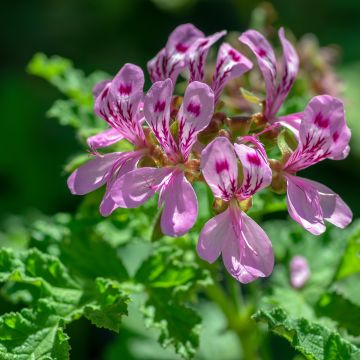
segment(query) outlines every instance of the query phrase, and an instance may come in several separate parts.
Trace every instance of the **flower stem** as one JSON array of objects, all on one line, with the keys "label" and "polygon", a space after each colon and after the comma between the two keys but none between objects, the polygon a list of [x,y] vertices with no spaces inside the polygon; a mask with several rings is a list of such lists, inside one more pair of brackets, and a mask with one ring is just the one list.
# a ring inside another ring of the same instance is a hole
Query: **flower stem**
[{"label": "flower stem", "polygon": [[224,314],[228,323],[228,327],[235,332],[240,342],[242,348],[244,360],[260,360],[257,345],[259,343],[258,338],[258,331],[256,325],[251,318],[252,307],[245,304],[240,297],[238,286],[231,285],[232,289],[231,292],[233,297],[236,295],[238,299],[235,301],[231,301],[222,287],[218,284],[214,284],[205,290],[208,297],[217,304]]}]

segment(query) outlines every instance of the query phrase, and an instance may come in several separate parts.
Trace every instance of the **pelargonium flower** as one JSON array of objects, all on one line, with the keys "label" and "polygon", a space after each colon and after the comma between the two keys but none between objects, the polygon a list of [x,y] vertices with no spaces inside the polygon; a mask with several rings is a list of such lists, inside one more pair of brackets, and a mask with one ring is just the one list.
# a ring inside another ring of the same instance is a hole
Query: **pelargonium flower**
[{"label": "pelargonium flower", "polygon": [[[241,209],[241,204],[249,200],[256,192],[270,184],[272,175],[263,146],[255,138],[247,136],[243,139],[253,142],[254,148],[244,144],[236,144],[232,145],[226,137],[219,137],[213,140],[203,151],[201,157],[201,169],[204,177],[215,197],[227,202],[228,206],[226,210],[208,221],[203,228],[200,234],[197,250],[200,257],[211,264],[222,254],[223,261],[227,270],[234,278],[243,283],[247,283],[259,277],[270,276],[274,263],[274,256],[271,243],[268,237],[261,227]],[[242,167],[242,181],[238,183],[238,164],[237,159],[239,159]]]},{"label": "pelargonium flower", "polygon": [[205,37],[204,33],[191,24],[183,24],[174,29],[174,31],[170,34],[165,47],[159,51],[157,55],[146,64],[149,72],[151,81],[154,82],[164,80],[168,78],[172,79],[174,86],[179,73],[186,68],[186,55],[191,45],[198,39]]},{"label": "pelargonium flower", "polygon": [[273,48],[263,35],[255,30],[249,30],[243,33],[239,38],[240,41],[248,46],[257,58],[257,62],[265,80],[266,96],[265,105],[263,111],[263,116],[267,122],[272,123],[279,121],[292,124],[297,127],[301,114],[293,114],[290,116],[277,118],[276,115],[287,96],[293,85],[299,68],[299,58],[293,46],[285,37],[284,29],[280,27],[279,36],[283,51],[282,62],[280,73],[277,69],[277,63]]},{"label": "pelargonium flower", "polygon": [[290,280],[291,284],[294,288],[299,289],[303,287],[309,279],[311,274],[310,275],[310,270],[309,265],[305,257],[298,255],[296,255],[291,259],[290,264]]},{"label": "pelargonium flower", "polygon": [[135,168],[140,158],[144,156],[148,151],[146,147],[147,143],[141,124],[142,119],[141,102],[143,95],[144,76],[142,71],[138,66],[131,64],[125,64],[111,81],[102,82],[94,87],[95,102],[95,113],[101,117],[109,124],[110,128],[88,139],[89,146],[94,150],[111,145],[124,138],[131,142],[137,149],[133,151],[108,153],[103,155],[96,153],[94,158],[74,171],[68,179],[68,187],[73,194],[83,195],[107,184],[107,190],[100,205],[100,211],[103,216],[108,215],[117,207],[110,195],[111,186],[118,177]]},{"label": "pelargonium flower", "polygon": [[[188,82],[197,81],[204,82],[205,72],[205,64],[209,49],[222,37],[226,34],[226,31],[220,31],[206,37],[201,31],[191,24],[185,24],[177,27],[170,35],[166,45],[147,65],[152,82],[168,78],[172,79],[174,86],[179,73],[188,68],[190,77]],[[227,43],[223,43],[220,47],[218,52],[217,59],[211,85],[215,95],[215,104],[217,103],[225,86],[228,81],[241,75],[252,68],[252,62]]]},{"label": "pelargonium flower", "polygon": [[287,203],[290,216],[307,230],[316,235],[323,233],[325,229],[324,219],[341,228],[345,227],[352,221],[352,212],[342,199],[329,188],[317,182],[296,176],[297,172],[325,159],[342,160],[349,154],[349,141],[352,134],[346,124],[343,103],[339,100],[328,95],[321,95],[313,98],[306,107],[300,125],[298,146],[282,166],[280,174],[286,182],[287,190]]},{"label": "pelargonium flower", "polygon": [[159,196],[159,207],[164,206],[161,218],[161,229],[164,234],[172,236],[180,236],[187,232],[194,224],[198,213],[198,205],[196,195],[185,175],[186,172],[191,172],[190,152],[199,132],[203,130],[209,123],[213,114],[214,106],[214,94],[208,85],[196,81],[189,84],[185,92],[182,104],[177,115],[178,127],[178,142],[175,141],[170,128],[170,109],[173,85],[171,79],[154,83],[144,99],[144,111],[145,119],[167,157],[167,162],[159,168],[153,167],[142,167],[131,171],[115,181],[111,195],[117,206],[128,208],[138,207],[158,192]]},{"label": "pelargonium flower", "polygon": [[[215,96],[215,104],[217,103],[226,84],[230,80],[240,76],[251,69],[253,65],[251,61],[227,43],[223,43],[219,49],[211,84],[211,88],[213,89]],[[204,71],[207,54],[209,49],[217,39],[225,33],[221,32],[213,35],[205,39],[199,39],[193,44],[188,53],[190,77],[190,81],[203,81],[205,76]]]}]

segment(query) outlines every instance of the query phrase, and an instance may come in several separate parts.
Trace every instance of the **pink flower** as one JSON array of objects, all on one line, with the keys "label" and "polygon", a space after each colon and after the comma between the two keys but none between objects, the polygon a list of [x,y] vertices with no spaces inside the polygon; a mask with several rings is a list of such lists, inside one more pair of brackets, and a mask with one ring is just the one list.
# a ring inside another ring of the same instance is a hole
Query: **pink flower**
[{"label": "pink flower", "polygon": [[[282,65],[279,73],[277,69],[276,58],[272,47],[262,34],[254,30],[249,30],[243,33],[239,38],[240,41],[248,46],[257,58],[258,64],[265,80],[266,92],[266,99],[263,114],[266,120],[271,123],[280,120],[285,121],[289,119],[277,119],[276,115],[292,87],[298,71],[299,65],[299,58],[292,44],[286,39],[283,27],[279,31],[279,36],[283,50]],[[295,120],[291,118],[291,123]]]},{"label": "pink flower", "polygon": [[79,195],[83,195],[97,189],[107,183],[107,190],[100,205],[100,213],[105,216],[109,214],[118,207],[111,198],[109,194],[112,186],[115,180],[127,172],[135,168],[140,158],[147,153],[145,136],[141,126],[142,117],[141,108],[141,102],[143,95],[144,76],[142,70],[135,65],[129,64],[125,64],[112,81],[104,81],[96,85],[93,90],[95,98],[95,110],[96,114],[103,118],[111,127],[103,132],[88,139],[88,145],[94,150],[100,148],[109,146],[124,138],[136,146],[139,150],[127,152],[118,152],[102,155],[95,152],[95,158],[77,169],[72,173],[68,179],[68,187],[73,194]]},{"label": "pink flower", "polygon": [[325,230],[324,219],[337,226],[344,229],[352,220],[352,212],[340,197],[330,189],[317,182],[296,176],[297,172],[325,159],[342,160],[349,154],[350,131],[346,124],[343,105],[341,101],[328,95],[321,95],[313,98],[307,106],[304,112],[299,131],[299,141],[297,149],[292,153],[284,165],[282,173],[287,183],[287,202],[290,216],[307,230],[316,235],[322,234]]},{"label": "pink flower", "polygon": [[298,289],[303,287],[306,283],[310,277],[310,269],[307,260],[302,256],[297,255],[299,256],[295,256],[291,259],[290,266],[290,280],[291,284],[293,287]]},{"label": "pink flower", "polygon": [[178,143],[174,139],[170,130],[170,106],[172,98],[173,82],[168,79],[154,83],[144,99],[144,112],[146,121],[153,132],[159,144],[169,159],[169,163],[160,168],[146,167],[136,169],[117,179],[112,188],[111,197],[117,206],[128,208],[138,207],[150,198],[156,193],[159,193],[159,207],[163,206],[163,212],[161,218],[161,228],[164,234],[177,237],[187,232],[194,224],[197,216],[198,208],[196,195],[185,175],[185,171],[190,171],[187,166],[191,149],[197,138],[198,133],[207,127],[213,114],[214,106],[214,94],[208,85],[194,81],[187,88],[184,95],[183,102],[177,116],[178,126]]},{"label": "pink flower", "polygon": [[[190,73],[190,82],[195,81],[204,81],[205,73],[205,64],[208,52],[212,45],[225,35],[226,31],[218,32],[207,37],[192,24],[185,24],[177,27],[170,35],[166,47],[159,52],[156,57],[148,62],[148,68],[152,82],[163,80],[170,77],[174,85],[180,72],[188,68]],[[223,43],[219,48],[216,65],[212,80],[211,88],[213,89],[215,96],[215,103],[217,103],[221,93],[228,81],[241,75],[251,69],[253,65],[250,60],[236,50],[227,43]]]},{"label": "pink flower", "polygon": [[184,70],[186,66],[186,56],[189,49],[193,42],[200,38],[204,38],[204,34],[192,24],[184,24],[179,26],[170,34],[166,46],[151,60],[147,64],[147,66],[150,76],[152,82],[163,80],[170,78],[173,82],[174,86],[180,72]]},{"label": "pink flower", "polygon": [[[267,160],[265,151],[261,144],[253,137],[248,137],[244,139],[252,142],[256,147],[251,147],[244,144],[236,144],[232,145],[226,137],[219,137],[212,141],[203,151],[201,157],[201,168],[205,179],[216,198],[220,198],[229,203],[228,209],[211,219],[206,223],[200,234],[197,250],[200,257],[211,264],[222,254],[223,261],[228,271],[234,278],[243,283],[248,283],[259,277],[270,276],[274,263],[274,256],[270,240],[261,227],[240,209],[239,202],[250,198],[253,194],[271,183],[272,174]],[[238,185],[238,167],[237,158],[241,162],[243,173],[243,181]]]}]

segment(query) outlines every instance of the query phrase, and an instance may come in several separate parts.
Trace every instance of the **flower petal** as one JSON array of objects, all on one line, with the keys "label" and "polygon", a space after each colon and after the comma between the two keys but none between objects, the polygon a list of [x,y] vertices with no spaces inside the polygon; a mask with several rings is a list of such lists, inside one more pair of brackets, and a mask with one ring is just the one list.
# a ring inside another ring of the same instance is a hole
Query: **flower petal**
[{"label": "flower petal", "polygon": [[182,236],[192,228],[196,220],[198,212],[198,203],[194,189],[185,177],[183,172],[181,171],[173,174],[169,182],[162,188],[159,203],[164,205],[163,212],[161,218],[161,226],[162,232],[166,235],[174,237]]},{"label": "flower petal", "polygon": [[347,156],[349,149],[350,131],[346,124],[343,105],[341,101],[328,95],[321,95],[313,98],[309,103],[305,109],[299,132],[300,138],[299,146],[290,157],[285,166],[285,170],[292,173],[299,171],[327,158],[336,159],[342,159]]},{"label": "flower petal", "polygon": [[165,48],[162,49],[153,59],[149,61],[147,65],[150,76],[152,82],[160,81],[169,78],[172,80],[174,85],[179,74],[186,66],[185,57],[191,45],[196,39],[204,37],[204,34],[192,24],[184,24],[177,27],[170,35]]},{"label": "flower petal", "polygon": [[72,194],[79,195],[83,195],[92,191],[100,187],[106,183],[109,177],[109,175],[114,164],[122,155],[122,153],[116,152],[96,157],[78,168],[70,175],[68,179],[67,184]]},{"label": "flower petal", "polygon": [[265,150],[260,142],[253,137],[251,137],[251,142],[256,145],[253,147],[243,144],[234,144],[235,151],[242,165],[243,171],[243,181],[237,192],[242,198],[247,198],[271,184],[272,178],[272,172],[267,159]]},{"label": "flower petal", "polygon": [[319,193],[309,180],[295,176],[287,176],[287,200],[288,210],[291,217],[308,231],[315,235],[319,235],[325,231],[324,216]]},{"label": "flower petal", "polygon": [[213,75],[212,84],[211,86],[214,92],[215,96],[215,104],[219,99],[221,94],[227,82],[230,80],[240,76],[244,73],[250,70],[253,66],[252,62],[247,58],[227,43],[223,43],[220,47],[218,53],[215,70]]},{"label": "flower petal", "polygon": [[297,112],[299,113],[295,113],[283,116],[278,117],[278,119],[277,123],[278,123],[282,126],[288,129],[293,133],[297,140],[300,136],[299,134],[301,123],[301,121],[303,117],[303,112]]},{"label": "flower petal", "polygon": [[110,215],[113,211],[119,207],[113,199],[112,196],[113,191],[115,191],[116,187],[113,187],[117,179],[119,179],[123,176],[136,168],[138,162],[144,154],[142,150],[123,153],[121,153],[122,155],[120,159],[113,167],[112,171],[112,175],[109,179],[107,183],[107,187],[106,192],[104,196],[100,205],[100,212],[102,216],[106,216]]},{"label": "flower petal", "polygon": [[284,29],[280,28],[279,32],[279,36],[283,51],[282,62],[281,74],[281,78],[280,82],[277,87],[276,94],[273,102],[269,108],[267,105],[265,116],[269,119],[273,119],[279,110],[282,104],[286,98],[294,83],[298,71],[299,65],[299,58],[292,44],[287,40],[285,36]]},{"label": "flower petal", "polygon": [[233,145],[230,142],[226,137],[218,137],[211,142],[201,153],[201,171],[207,183],[211,189],[215,197],[221,198],[225,200],[229,200],[237,188],[237,184],[238,170],[237,161]]},{"label": "flower petal", "polygon": [[112,198],[118,207],[127,208],[134,208],[139,206],[146,202],[150,198],[160,189],[162,184],[166,179],[172,173],[173,169],[169,168],[159,168],[145,167],[143,168],[138,168],[117,179],[112,186],[111,195]]},{"label": "flower petal", "polygon": [[226,31],[221,31],[207,37],[203,37],[199,38],[194,42],[189,50],[187,57],[188,64],[190,73],[190,82],[195,81],[203,81],[204,77],[204,73],[205,63],[209,49],[213,44],[226,34]]},{"label": "flower petal", "polygon": [[232,236],[227,237],[223,243],[222,256],[224,264],[230,274],[237,280],[242,283],[248,283],[260,277],[265,277],[270,275],[273,269],[274,263],[274,256],[271,243],[268,237],[261,227],[257,223],[238,208],[236,207],[231,207],[230,212],[232,228]]},{"label": "flower petal", "polygon": [[103,91],[106,86],[110,84],[111,80],[103,80],[94,85],[94,86],[92,90],[93,95],[95,99],[96,99],[99,94]]},{"label": "flower petal", "polygon": [[197,247],[197,252],[200,257],[204,260],[212,264],[219,256],[223,247],[223,243],[229,236],[233,236],[232,231],[230,213],[228,208],[227,210],[220,214],[212,218],[206,223],[201,231],[198,242]]},{"label": "flower petal", "polygon": [[311,180],[306,179],[306,182],[314,188],[318,192],[320,199],[320,205],[322,209],[323,218],[331,223],[337,227],[344,228],[350,224],[352,220],[352,211],[342,199],[339,195],[334,192],[329,188],[322,184]]},{"label": "flower petal", "polygon": [[173,85],[171,79],[167,79],[164,81],[159,81],[154,83],[146,95],[144,102],[144,112],[146,121],[152,130],[159,143],[165,151],[170,156],[177,151],[177,146],[171,134],[169,125],[170,117],[170,108],[172,97],[172,93]]},{"label": "flower petal", "polygon": [[133,143],[139,145],[145,141],[145,137],[137,116],[143,95],[144,76],[142,70],[138,66],[131,64],[125,64],[111,82],[105,86],[102,92],[95,100],[95,113],[103,118],[112,127],[116,129],[127,139]]},{"label": "flower petal", "polygon": [[107,147],[123,139],[124,138],[122,134],[116,129],[112,128],[109,128],[104,131],[92,136],[87,139],[87,143],[90,148],[94,150],[101,148]]},{"label": "flower petal", "polygon": [[262,34],[255,30],[248,30],[239,37],[239,41],[245,44],[249,47],[256,57],[260,70],[262,73],[265,81],[266,91],[266,102],[265,113],[270,109],[276,95],[276,77],[277,73],[276,68],[276,60],[274,52],[272,47]]},{"label": "flower petal", "polygon": [[250,47],[250,48],[257,58],[258,64],[264,78],[266,87],[266,105],[264,111],[264,115],[269,122],[273,122],[276,121],[275,117],[283,102],[287,96],[295,80],[299,65],[299,61],[298,56],[293,46],[285,37],[283,27],[279,31],[279,37],[282,45],[283,51],[282,66],[280,84],[276,83],[277,74],[275,54],[270,43],[266,40],[262,34],[254,30],[248,30],[240,36],[239,40]]},{"label": "flower petal", "polygon": [[214,96],[213,92],[209,86],[203,83],[195,81],[188,85],[184,95],[183,102],[179,110],[178,116],[179,126],[179,147],[185,161],[188,159],[191,149],[197,138],[197,134],[208,126],[214,111]]}]

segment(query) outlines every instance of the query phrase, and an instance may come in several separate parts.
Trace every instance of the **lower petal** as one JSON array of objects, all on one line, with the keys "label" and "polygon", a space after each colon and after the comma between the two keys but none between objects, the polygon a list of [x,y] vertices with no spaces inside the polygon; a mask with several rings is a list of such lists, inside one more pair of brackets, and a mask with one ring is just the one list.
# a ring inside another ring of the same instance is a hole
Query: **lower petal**
[{"label": "lower petal", "polygon": [[166,235],[175,237],[182,236],[192,228],[196,220],[198,212],[198,203],[194,189],[185,177],[183,172],[175,172],[169,182],[162,191],[160,201],[164,203],[164,207],[161,219],[161,226],[162,232]]},{"label": "lower petal", "polygon": [[146,167],[133,170],[113,182],[111,193],[111,197],[118,207],[129,208],[134,208],[139,206],[146,202],[150,198],[158,191],[160,185],[164,180],[173,170],[169,168],[159,168]]},{"label": "lower petal", "polygon": [[103,148],[111,145],[119,141],[124,138],[123,135],[120,134],[118,130],[111,128],[92,136],[87,139],[87,143],[90,148],[95,150],[96,149]]},{"label": "lower petal", "polygon": [[198,242],[197,247],[197,252],[200,257],[207,262],[212,263],[218,258],[221,252],[223,242],[230,236],[229,231],[231,231],[231,221],[230,216],[228,208],[226,211],[220,214],[215,216],[206,223],[201,231]]},{"label": "lower petal", "polygon": [[92,191],[102,186],[107,182],[109,173],[112,167],[117,160],[121,157],[121,153],[111,153],[101,156],[97,156],[93,159],[81,166],[72,173],[68,179],[67,183],[71,193],[78,195],[83,195]]},{"label": "lower petal", "polygon": [[337,227],[344,228],[351,223],[352,219],[352,211],[342,199],[339,195],[334,192],[329,188],[315,181],[307,180],[318,192],[320,197],[320,203],[322,208],[323,214],[324,219],[328,221]]},{"label": "lower petal", "polygon": [[324,219],[323,212],[319,195],[311,181],[295,176],[287,176],[287,200],[288,210],[291,217],[308,231],[315,235],[319,235],[325,231]]},{"label": "lower petal", "polygon": [[242,283],[248,283],[260,277],[265,277],[270,275],[273,269],[274,263],[274,256],[271,243],[267,235],[256,222],[239,209],[232,208],[231,211],[233,235],[228,237],[224,243],[222,251],[223,260],[226,267],[230,274],[236,279]]}]

